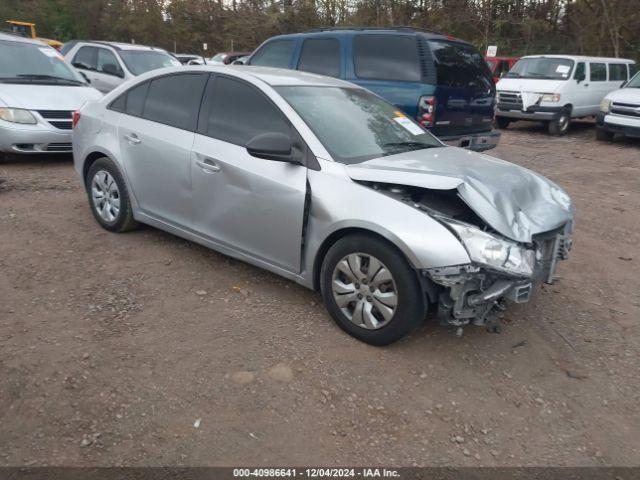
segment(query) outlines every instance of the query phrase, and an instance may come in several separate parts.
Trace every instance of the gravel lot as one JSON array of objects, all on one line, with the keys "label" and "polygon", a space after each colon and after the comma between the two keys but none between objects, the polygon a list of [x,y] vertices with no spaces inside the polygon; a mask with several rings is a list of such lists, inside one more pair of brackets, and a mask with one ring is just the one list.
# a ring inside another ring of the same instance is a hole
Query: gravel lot
[{"label": "gravel lot", "polygon": [[577,124],[566,138],[550,138],[541,126],[514,124],[504,133],[501,145],[489,153],[540,172],[564,187],[575,201],[577,230],[571,259],[559,266],[560,281],[537,292],[534,301],[508,310],[502,334],[490,334],[477,327],[466,328],[462,339],[429,321],[410,338],[385,349],[367,346],[340,332],[325,312],[319,295],[264,271],[149,227],[126,234],[111,234],[97,227],[69,158],[19,158],[0,163],[0,279],[0,465],[488,465],[639,465],[640,461],[640,141],[596,142],[592,123]]}]

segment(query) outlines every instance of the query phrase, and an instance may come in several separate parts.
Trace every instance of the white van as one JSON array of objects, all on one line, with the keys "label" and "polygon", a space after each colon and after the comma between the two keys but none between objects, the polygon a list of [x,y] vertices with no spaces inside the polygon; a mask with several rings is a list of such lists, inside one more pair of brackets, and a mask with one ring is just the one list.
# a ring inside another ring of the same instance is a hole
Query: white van
[{"label": "white van", "polygon": [[571,119],[596,115],[599,111],[600,102],[610,92],[618,89],[637,72],[635,62],[627,59],[562,55],[537,55],[522,57],[497,84],[497,98],[496,123],[501,128],[507,128],[511,121],[520,120],[547,121],[550,134],[563,135],[568,131]]},{"label": "white van", "polygon": [[596,118],[596,136],[598,140],[612,140],[615,134],[618,133],[628,137],[633,137],[640,138],[640,71],[630,81],[626,83],[622,89],[610,93],[601,101],[600,110]]},{"label": "white van", "polygon": [[72,152],[71,136],[73,112],[80,109],[85,102],[100,99],[102,94],[90,86],[62,57],[57,51],[38,40],[0,33],[0,158],[3,154],[67,152]]}]

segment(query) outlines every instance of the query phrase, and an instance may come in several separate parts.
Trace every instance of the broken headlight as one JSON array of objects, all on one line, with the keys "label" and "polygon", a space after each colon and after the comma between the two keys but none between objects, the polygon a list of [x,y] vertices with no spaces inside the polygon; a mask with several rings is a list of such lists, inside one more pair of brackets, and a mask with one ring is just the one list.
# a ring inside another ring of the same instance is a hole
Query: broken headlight
[{"label": "broken headlight", "polygon": [[535,262],[535,250],[527,249],[517,244],[492,235],[470,225],[446,219],[440,218],[443,222],[455,232],[468,252],[469,256],[473,261],[493,269],[516,275],[533,276]]}]

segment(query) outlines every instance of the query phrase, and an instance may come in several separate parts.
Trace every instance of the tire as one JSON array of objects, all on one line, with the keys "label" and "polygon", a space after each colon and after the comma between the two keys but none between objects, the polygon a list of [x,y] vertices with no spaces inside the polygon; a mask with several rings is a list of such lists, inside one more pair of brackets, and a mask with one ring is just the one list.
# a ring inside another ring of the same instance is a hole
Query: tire
[{"label": "tire", "polygon": [[[123,178],[116,164],[110,158],[102,157],[94,162],[89,169],[85,182],[90,206],[96,221],[105,229],[114,232],[123,232],[135,229],[139,225],[134,219],[129,195]],[[106,196],[106,202],[99,199],[104,199]]]},{"label": "tire", "polygon": [[571,118],[569,110],[565,110],[557,115],[557,117],[550,121],[548,125],[548,130],[550,134],[556,136],[560,136],[564,135],[569,131]]},{"label": "tire", "polygon": [[[387,242],[372,235],[362,234],[353,234],[345,237],[336,242],[328,251],[323,261],[321,272],[321,291],[325,306],[332,317],[341,329],[356,338],[371,345],[382,346],[390,344],[409,334],[424,320],[426,313],[425,295],[420,285],[417,274],[401,253]],[[368,271],[372,264],[371,258],[375,262],[376,272]],[[354,271],[362,276],[358,279],[353,276]]]},{"label": "tire", "polygon": [[600,141],[612,141],[614,137],[614,133],[608,131],[603,128],[600,127],[596,127],[596,139]]},{"label": "tire", "polygon": [[496,120],[496,125],[501,129],[507,129],[511,121],[509,118],[503,117],[496,117],[495,122]]}]

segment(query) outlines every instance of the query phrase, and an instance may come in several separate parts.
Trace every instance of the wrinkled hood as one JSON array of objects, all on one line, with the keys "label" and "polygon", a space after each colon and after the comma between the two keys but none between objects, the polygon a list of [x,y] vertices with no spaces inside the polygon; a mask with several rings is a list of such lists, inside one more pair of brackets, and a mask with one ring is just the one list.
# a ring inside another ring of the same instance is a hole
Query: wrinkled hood
[{"label": "wrinkled hood", "polygon": [[640,88],[625,88],[611,92],[606,97],[606,98],[615,102],[629,103],[631,104],[640,105]]},{"label": "wrinkled hood", "polygon": [[496,85],[496,90],[538,93],[556,93],[566,81],[564,80],[538,79],[514,78],[501,78]]},{"label": "wrinkled hood", "polygon": [[562,189],[549,180],[525,168],[482,154],[453,147],[445,147],[414,151],[375,159],[346,167],[347,174],[354,180],[404,185],[436,190],[446,190],[457,189],[460,198],[483,220],[502,235],[519,242],[531,242],[533,235],[558,228],[572,219],[572,209],[569,197]]},{"label": "wrinkled hood", "polygon": [[14,84],[0,83],[0,105],[16,108],[21,108],[31,110],[77,110],[87,101],[100,99],[103,95],[94,88],[87,86],[38,85],[36,84]]}]

